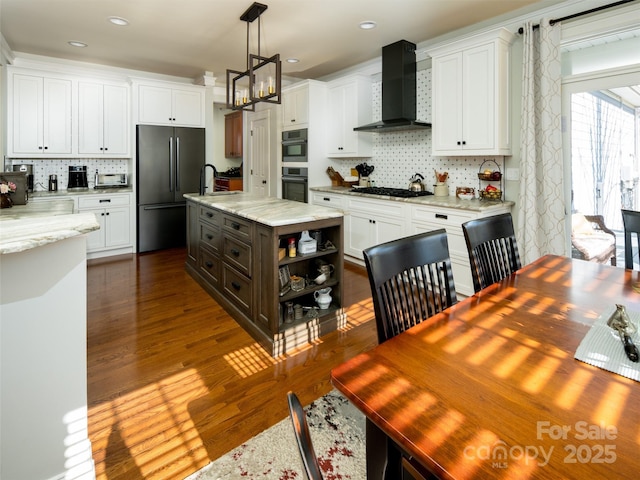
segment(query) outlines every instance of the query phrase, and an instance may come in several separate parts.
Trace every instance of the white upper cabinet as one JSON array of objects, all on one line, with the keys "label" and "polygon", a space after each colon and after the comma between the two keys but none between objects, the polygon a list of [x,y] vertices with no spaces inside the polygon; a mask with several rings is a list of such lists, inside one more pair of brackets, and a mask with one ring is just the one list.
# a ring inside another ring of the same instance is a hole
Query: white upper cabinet
[{"label": "white upper cabinet", "polygon": [[309,84],[305,82],[289,88],[283,89],[281,102],[283,115],[282,122],[283,129],[300,128],[308,127],[309,117]]},{"label": "white upper cabinet", "polygon": [[204,127],[204,87],[194,86],[175,87],[154,85],[138,85],[138,124],[150,124],[195,127]]},{"label": "white upper cabinet", "polygon": [[82,155],[115,156],[123,156],[128,157],[130,153],[129,133],[130,129],[129,114],[129,87],[125,85],[115,85],[84,81],[80,81],[78,85],[78,153]]},{"label": "white upper cabinet", "polygon": [[428,52],[432,58],[432,105],[433,111],[432,144],[432,154],[438,156],[511,155],[511,146],[509,112],[509,97],[510,93],[509,74],[510,44],[514,35],[506,29],[499,29],[436,48]]},{"label": "white upper cabinet", "polygon": [[354,75],[329,84],[329,112],[328,149],[327,156],[332,157],[370,157],[372,153],[372,147],[373,137],[371,133],[355,132],[354,128],[372,122],[372,106],[371,81],[369,77]]},{"label": "white upper cabinet", "polygon": [[8,155],[16,157],[24,156],[45,157],[51,157],[68,155],[72,154],[72,80],[64,78],[50,78],[38,75],[9,73],[8,92],[9,109],[8,116]]}]

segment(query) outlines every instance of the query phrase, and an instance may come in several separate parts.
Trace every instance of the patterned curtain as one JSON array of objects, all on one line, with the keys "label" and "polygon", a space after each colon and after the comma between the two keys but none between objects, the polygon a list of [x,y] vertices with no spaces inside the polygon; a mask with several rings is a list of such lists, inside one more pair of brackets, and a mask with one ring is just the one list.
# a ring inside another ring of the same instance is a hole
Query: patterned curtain
[{"label": "patterned curtain", "polygon": [[546,254],[565,255],[565,203],[562,174],[563,168],[561,126],[561,94],[560,25],[552,27],[546,19],[541,21],[539,29],[534,30],[531,22],[525,23],[523,38],[523,104],[521,122],[521,152],[519,204],[517,238],[524,265]]}]

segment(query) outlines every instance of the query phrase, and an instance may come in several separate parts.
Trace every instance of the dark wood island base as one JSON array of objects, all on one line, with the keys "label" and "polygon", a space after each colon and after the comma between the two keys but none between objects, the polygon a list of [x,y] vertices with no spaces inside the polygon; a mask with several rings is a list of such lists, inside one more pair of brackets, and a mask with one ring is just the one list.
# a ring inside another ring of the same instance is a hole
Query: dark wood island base
[{"label": "dark wood island base", "polygon": [[[313,343],[326,334],[346,326],[346,314],[343,308],[343,213],[331,209],[284,200],[256,197],[243,193],[221,195],[187,195],[187,217],[188,225],[186,270],[271,356],[277,357],[297,348]],[[303,231],[321,231],[322,246],[311,253],[296,252],[295,257],[282,256],[281,249],[286,248],[290,238],[295,238],[296,245]],[[333,273],[321,284],[306,281],[303,289],[295,291],[289,287],[281,288],[280,272],[312,280],[318,275],[317,268],[321,264],[333,264]],[[314,294],[327,287],[331,289],[331,303],[327,309],[319,309]],[[301,318],[285,319],[288,304],[303,307]]]}]

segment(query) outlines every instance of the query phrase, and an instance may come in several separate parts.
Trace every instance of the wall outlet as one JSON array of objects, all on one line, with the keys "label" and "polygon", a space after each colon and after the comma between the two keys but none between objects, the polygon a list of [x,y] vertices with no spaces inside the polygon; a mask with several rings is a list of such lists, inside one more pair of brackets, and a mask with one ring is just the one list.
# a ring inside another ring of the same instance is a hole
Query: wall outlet
[{"label": "wall outlet", "polygon": [[519,179],[519,168],[508,168],[507,167],[505,176],[506,180],[511,181],[518,181]]}]

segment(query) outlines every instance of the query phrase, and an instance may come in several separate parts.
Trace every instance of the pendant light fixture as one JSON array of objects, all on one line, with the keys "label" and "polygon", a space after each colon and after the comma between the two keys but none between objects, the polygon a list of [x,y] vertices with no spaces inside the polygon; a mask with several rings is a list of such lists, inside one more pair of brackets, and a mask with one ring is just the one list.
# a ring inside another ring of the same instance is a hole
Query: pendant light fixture
[{"label": "pendant light fixture", "polygon": [[[245,72],[227,69],[227,109],[255,111],[255,104],[261,102],[281,104],[281,63],[279,54],[269,57],[261,57],[260,44],[260,16],[269,6],[255,2],[251,5],[239,19],[247,23],[247,64]],[[258,54],[250,54],[250,24],[258,19]]]}]

